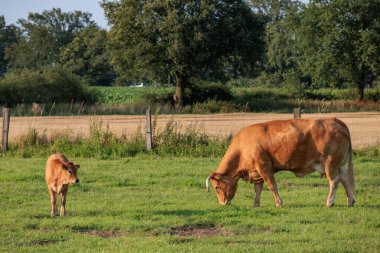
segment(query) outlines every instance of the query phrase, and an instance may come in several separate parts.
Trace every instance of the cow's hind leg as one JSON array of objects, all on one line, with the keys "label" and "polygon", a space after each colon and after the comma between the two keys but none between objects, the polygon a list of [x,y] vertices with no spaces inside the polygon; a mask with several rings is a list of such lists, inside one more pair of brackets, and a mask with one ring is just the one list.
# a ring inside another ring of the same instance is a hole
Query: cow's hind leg
[{"label": "cow's hind leg", "polygon": [[333,206],[334,205],[334,201],[336,194],[337,189],[340,179],[339,173],[337,168],[331,163],[331,159],[328,159],[325,164],[325,170],[326,176],[329,181],[330,186],[330,190],[327,198],[326,205],[329,208]]},{"label": "cow's hind leg", "polygon": [[349,182],[349,177],[348,179],[347,171],[345,166],[343,166],[339,168],[339,173],[340,179],[344,187],[346,193],[347,199],[347,204],[349,207],[354,205],[355,201],[352,187]]},{"label": "cow's hind leg", "polygon": [[254,184],[255,194],[255,199],[253,205],[253,207],[259,207],[260,205],[260,198],[263,187],[263,181],[262,181],[258,183],[255,182]]},{"label": "cow's hind leg", "polygon": [[55,217],[58,213],[58,211],[56,205],[56,201],[57,197],[55,192],[51,189],[49,188],[50,199],[51,205],[51,217]]}]

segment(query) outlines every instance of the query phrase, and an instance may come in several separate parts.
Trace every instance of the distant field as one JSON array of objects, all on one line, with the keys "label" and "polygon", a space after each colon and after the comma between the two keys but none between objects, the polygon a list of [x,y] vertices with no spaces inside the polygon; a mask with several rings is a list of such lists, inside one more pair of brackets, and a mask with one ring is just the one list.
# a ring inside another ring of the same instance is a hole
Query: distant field
[{"label": "distant field", "polygon": [[240,182],[236,196],[231,206],[223,207],[218,204],[214,192],[207,193],[204,185],[205,179],[216,167],[221,159],[166,158],[143,155],[132,158],[112,160],[82,159],[73,159],[82,165],[79,174],[81,184],[69,188],[67,207],[68,218],[50,218],[50,203],[44,180],[44,171],[45,157],[28,159],[9,157],[0,157],[0,200],[1,208],[0,231],[0,252],[183,252],[379,252],[380,246],[380,195],[380,172],[379,168],[380,160],[378,156],[356,156],[354,160],[356,177],[357,203],[352,209],[345,206],[345,194],[341,185],[338,189],[335,206],[330,209],[324,207],[328,191],[328,181],[315,173],[301,179],[288,172],[276,174],[280,194],[286,205],[282,208],[275,208],[272,194],[265,187],[262,196],[262,206],[256,209],[252,209],[253,195],[252,185]]},{"label": "distant field", "polygon": [[[128,136],[135,133],[138,128],[145,129],[145,116],[128,116],[118,115],[116,116],[85,116],[43,117],[12,117],[10,125],[10,142],[14,141],[21,135],[25,134],[30,128],[34,128],[49,135],[56,135],[63,132],[68,132],[73,135],[80,135],[87,136],[92,121],[102,121],[104,128],[108,126],[110,131],[119,136],[123,134]],[[225,137],[236,132],[240,129],[251,124],[272,120],[293,118],[293,114],[255,113],[232,113],[228,114],[188,114],[160,115],[155,118],[158,128],[163,128],[170,120],[174,120],[183,126],[184,131],[188,125],[197,124],[201,130],[211,135]],[[361,112],[356,113],[334,113],[312,114],[303,114],[301,118],[314,118],[337,117],[344,121],[350,129],[354,148],[360,148],[373,145],[380,143],[380,112]]]}]

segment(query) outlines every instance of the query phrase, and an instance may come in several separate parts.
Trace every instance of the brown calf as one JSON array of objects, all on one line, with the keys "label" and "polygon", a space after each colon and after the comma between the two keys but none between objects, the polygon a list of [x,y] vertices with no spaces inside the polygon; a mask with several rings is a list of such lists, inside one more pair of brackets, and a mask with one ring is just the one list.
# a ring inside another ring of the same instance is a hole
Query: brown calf
[{"label": "brown calf", "polygon": [[65,216],[66,214],[65,206],[66,202],[66,197],[68,189],[68,184],[75,184],[80,182],[77,176],[77,171],[81,165],[75,165],[71,162],[62,154],[52,154],[48,159],[46,165],[46,169],[45,180],[50,194],[51,204],[51,216],[53,217],[59,214],[56,205],[57,195],[61,193],[61,205],[60,216]]}]

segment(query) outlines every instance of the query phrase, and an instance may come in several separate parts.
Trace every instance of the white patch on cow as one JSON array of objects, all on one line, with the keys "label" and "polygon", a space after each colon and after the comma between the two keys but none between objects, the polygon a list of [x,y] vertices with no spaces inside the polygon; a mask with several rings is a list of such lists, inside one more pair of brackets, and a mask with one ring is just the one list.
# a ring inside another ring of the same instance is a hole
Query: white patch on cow
[{"label": "white patch on cow", "polygon": [[321,174],[322,174],[326,173],[324,171],[324,169],[321,163],[314,163],[313,168],[313,169]]}]

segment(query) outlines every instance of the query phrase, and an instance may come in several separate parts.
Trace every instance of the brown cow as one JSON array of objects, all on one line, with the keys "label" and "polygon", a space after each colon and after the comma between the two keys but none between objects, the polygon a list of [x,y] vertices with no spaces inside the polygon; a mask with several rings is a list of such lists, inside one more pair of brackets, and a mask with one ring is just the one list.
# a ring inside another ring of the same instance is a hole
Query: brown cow
[{"label": "brown cow", "polygon": [[[332,207],[339,182],[343,184],[347,197],[347,206],[354,206],[354,180],[352,158],[352,148],[349,130],[345,123],[338,119],[297,119],[272,121],[249,126],[239,131],[232,140],[217,170],[206,179],[206,186],[209,190],[209,181],[211,180],[213,187],[216,191],[219,202],[223,205],[228,205],[233,198],[237,188],[237,183],[240,178],[254,183],[255,193],[254,207],[258,207],[260,203],[260,195],[263,188],[264,181],[274,196],[276,206],[281,206],[282,202],[277,189],[274,173],[284,170],[293,172],[298,178],[316,171],[321,173],[321,177],[326,176],[330,184],[330,191],[326,202],[327,207]],[[348,163],[348,171],[345,170]]]},{"label": "brown cow", "polygon": [[51,216],[53,217],[59,214],[56,205],[57,195],[61,194],[61,205],[60,216],[65,216],[66,214],[65,206],[66,202],[66,197],[68,189],[68,184],[75,184],[80,182],[77,176],[77,171],[81,165],[75,165],[71,162],[62,154],[52,154],[48,159],[46,165],[46,169],[45,180],[50,194],[51,204]]}]

